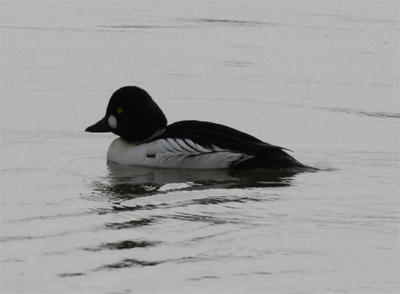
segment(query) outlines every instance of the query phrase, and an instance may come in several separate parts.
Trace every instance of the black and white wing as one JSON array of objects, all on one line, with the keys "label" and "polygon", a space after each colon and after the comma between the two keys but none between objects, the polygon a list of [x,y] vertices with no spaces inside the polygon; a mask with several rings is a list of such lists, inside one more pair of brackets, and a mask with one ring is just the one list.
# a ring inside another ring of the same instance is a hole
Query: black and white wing
[{"label": "black and white wing", "polygon": [[160,167],[179,168],[206,169],[218,169],[226,168],[249,159],[253,157],[253,156],[239,152],[223,149],[211,144],[205,146],[198,144],[191,139],[177,138],[161,138],[154,141],[147,143],[147,165]]},{"label": "black and white wing", "polygon": [[167,145],[172,145],[176,146],[176,150],[188,151],[188,157],[190,152],[194,152],[204,155],[197,158],[198,161],[207,160],[207,165],[214,161],[219,162],[217,166],[236,168],[252,168],[256,167],[265,168],[271,168],[304,167],[303,165],[284,151],[288,149],[266,143],[253,136],[223,125],[208,122],[196,121],[181,121],[168,126],[166,130],[159,138],[167,140]]}]

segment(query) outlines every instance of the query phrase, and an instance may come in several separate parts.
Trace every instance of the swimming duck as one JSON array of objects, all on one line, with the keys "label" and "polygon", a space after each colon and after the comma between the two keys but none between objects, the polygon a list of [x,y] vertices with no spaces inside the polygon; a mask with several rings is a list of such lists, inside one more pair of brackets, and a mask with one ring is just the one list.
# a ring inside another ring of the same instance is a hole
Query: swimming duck
[{"label": "swimming duck", "polygon": [[181,121],[168,125],[165,115],[149,94],[144,90],[135,86],[127,86],[119,89],[111,96],[106,112],[105,117],[93,125],[86,128],[86,132],[111,132],[119,136],[110,145],[107,154],[108,161],[126,165],[131,165],[168,168],[215,169],[231,168],[236,169],[259,168],[276,169],[306,167],[283,150],[288,149],[266,143],[250,135],[223,125],[209,122],[192,120]]}]

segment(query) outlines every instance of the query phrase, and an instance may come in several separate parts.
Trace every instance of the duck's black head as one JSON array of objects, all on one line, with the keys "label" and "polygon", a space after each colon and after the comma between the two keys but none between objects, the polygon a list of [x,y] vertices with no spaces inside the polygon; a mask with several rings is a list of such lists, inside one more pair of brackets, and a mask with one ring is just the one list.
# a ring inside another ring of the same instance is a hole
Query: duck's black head
[{"label": "duck's black head", "polygon": [[116,91],[111,97],[107,109],[105,117],[95,124],[86,129],[87,132],[112,132],[128,142],[137,142],[145,140],[149,138],[166,127],[168,121],[162,111],[147,92],[140,88],[135,86],[126,86]]}]

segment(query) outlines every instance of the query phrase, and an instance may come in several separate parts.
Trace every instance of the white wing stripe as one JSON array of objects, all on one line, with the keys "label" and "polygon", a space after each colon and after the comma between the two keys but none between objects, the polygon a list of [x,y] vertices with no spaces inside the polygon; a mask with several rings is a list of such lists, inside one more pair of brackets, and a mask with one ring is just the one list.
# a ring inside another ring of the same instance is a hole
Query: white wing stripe
[{"label": "white wing stripe", "polygon": [[167,140],[163,139],[157,141],[155,142],[159,142],[161,144],[160,148],[161,147],[159,152],[161,153],[170,152],[174,152],[177,150],[174,150],[172,146],[171,146]]},{"label": "white wing stripe", "polygon": [[201,153],[206,153],[213,152],[213,150],[211,149],[207,149],[199,145],[188,139],[185,139],[185,142],[197,151]]},{"label": "white wing stripe", "polygon": [[196,146],[192,141],[188,139],[184,139],[185,143],[189,146],[194,150],[197,152],[201,152],[196,148]]},{"label": "white wing stripe", "polygon": [[182,148],[187,152],[191,152],[189,153],[197,152],[186,143],[181,139],[176,139],[174,140],[178,143],[177,144],[181,146],[181,148]]},{"label": "white wing stripe", "polygon": [[174,141],[175,140],[171,138],[167,138],[169,139],[166,139],[169,145],[173,148],[175,153],[178,151],[180,153],[186,153],[188,152],[184,152],[186,151],[180,147],[179,144]]}]

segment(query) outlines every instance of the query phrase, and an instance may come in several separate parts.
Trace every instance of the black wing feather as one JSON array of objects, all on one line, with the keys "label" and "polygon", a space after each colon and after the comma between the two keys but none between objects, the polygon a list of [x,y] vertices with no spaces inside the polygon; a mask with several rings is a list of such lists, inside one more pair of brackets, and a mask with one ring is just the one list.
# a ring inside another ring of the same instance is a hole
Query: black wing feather
[{"label": "black wing feather", "polygon": [[205,148],[209,148],[213,145],[226,150],[252,155],[252,158],[232,166],[234,168],[272,168],[303,167],[303,165],[284,151],[282,147],[272,145],[262,141],[257,138],[232,128],[223,125],[207,122],[190,120],[177,122],[167,126],[166,131],[157,138],[172,138],[189,139]]}]

